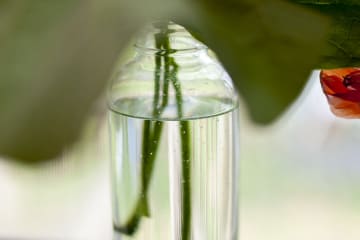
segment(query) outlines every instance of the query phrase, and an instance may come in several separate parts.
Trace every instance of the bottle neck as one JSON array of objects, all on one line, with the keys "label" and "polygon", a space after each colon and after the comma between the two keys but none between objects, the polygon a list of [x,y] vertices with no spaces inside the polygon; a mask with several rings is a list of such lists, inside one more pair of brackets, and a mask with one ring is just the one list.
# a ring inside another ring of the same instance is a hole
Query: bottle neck
[{"label": "bottle neck", "polygon": [[208,49],[204,47],[205,48],[198,48],[178,49],[164,49],[146,48],[135,45],[135,51],[137,55],[146,55],[159,56],[164,57],[162,56],[177,57],[185,57],[198,56],[202,54],[207,53]]},{"label": "bottle neck", "polygon": [[193,68],[202,64],[202,59],[206,59],[207,51],[207,47],[192,37],[190,33],[180,26],[169,22],[158,22],[152,24],[150,28],[147,29],[143,37],[138,40],[135,45],[136,52],[139,57],[144,57],[148,59],[154,59],[155,68],[165,68],[172,64],[177,66],[181,66],[181,68]]},{"label": "bottle neck", "polygon": [[157,21],[159,22],[154,22],[148,25],[144,29],[140,34],[135,45],[140,51],[151,52],[151,54],[157,53],[160,54],[185,54],[189,52],[192,52],[207,48],[206,46],[194,38],[185,28],[181,26],[168,21]]},{"label": "bottle neck", "polygon": [[169,52],[162,50],[146,49],[137,49],[135,58],[139,59],[143,59],[141,61],[150,69],[156,68],[156,64],[160,64],[160,68],[165,67],[167,61],[170,60],[177,64],[181,68],[183,72],[195,71],[200,68],[204,66],[209,60],[208,50],[206,49],[186,50]]}]

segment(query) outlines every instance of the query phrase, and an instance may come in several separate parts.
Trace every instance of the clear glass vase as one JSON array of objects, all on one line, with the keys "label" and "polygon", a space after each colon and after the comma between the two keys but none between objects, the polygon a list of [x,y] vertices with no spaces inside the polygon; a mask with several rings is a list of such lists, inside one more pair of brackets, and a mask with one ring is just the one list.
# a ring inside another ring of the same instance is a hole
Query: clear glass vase
[{"label": "clear glass vase", "polygon": [[195,39],[182,27],[170,22],[157,22],[149,25],[140,34],[134,48],[134,57],[128,62],[117,67],[108,93],[109,117],[111,144],[111,160],[113,207],[113,222],[115,230],[122,240],[237,240],[238,212],[238,161],[239,155],[238,98],[230,77],[211,51],[204,45]]}]

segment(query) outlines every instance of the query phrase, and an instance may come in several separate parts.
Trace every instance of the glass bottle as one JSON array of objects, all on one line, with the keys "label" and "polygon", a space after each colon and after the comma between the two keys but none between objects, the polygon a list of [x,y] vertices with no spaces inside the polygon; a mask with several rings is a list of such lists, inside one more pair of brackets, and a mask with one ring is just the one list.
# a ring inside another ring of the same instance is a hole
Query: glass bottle
[{"label": "glass bottle", "polygon": [[155,22],[144,28],[134,46],[134,57],[128,62],[117,67],[108,92],[109,122],[111,149],[111,164],[113,207],[113,226],[121,240],[237,240],[238,212],[238,161],[239,155],[238,98],[231,79],[213,53],[203,44],[195,39],[182,27],[171,22]]}]

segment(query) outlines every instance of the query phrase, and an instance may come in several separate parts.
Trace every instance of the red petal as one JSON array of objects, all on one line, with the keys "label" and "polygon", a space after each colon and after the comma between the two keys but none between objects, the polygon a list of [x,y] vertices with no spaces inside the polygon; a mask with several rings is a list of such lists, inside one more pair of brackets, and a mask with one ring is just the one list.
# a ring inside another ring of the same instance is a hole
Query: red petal
[{"label": "red petal", "polygon": [[343,68],[322,70],[321,73],[326,75],[329,76],[338,76],[339,78],[343,78],[347,75],[355,71],[359,71],[360,69],[360,68],[357,68],[353,67],[351,68]]},{"label": "red petal", "polygon": [[343,82],[345,86],[358,90],[360,90],[360,70],[358,71],[356,71],[349,74],[344,77],[344,82]]},{"label": "red petal", "polygon": [[353,102],[343,100],[343,99],[332,96],[328,96],[328,100],[330,107],[331,110],[336,116],[346,118],[360,118],[360,104]]},{"label": "red petal", "polygon": [[343,79],[338,77],[339,76],[332,75],[334,76],[329,76],[322,73],[321,72],[320,78],[321,76],[321,81],[324,92],[328,94],[343,93],[345,93],[349,90],[344,86],[343,82]]},{"label": "red petal", "polygon": [[360,91],[355,90],[351,90],[346,93],[339,93],[333,94],[333,96],[341,98],[341,99],[349,101],[354,102],[360,103]]},{"label": "red petal", "polygon": [[323,90],[326,95],[331,109],[334,114],[340,117],[349,118],[360,118],[360,68],[341,68],[343,69],[321,70],[320,77],[321,83]]}]

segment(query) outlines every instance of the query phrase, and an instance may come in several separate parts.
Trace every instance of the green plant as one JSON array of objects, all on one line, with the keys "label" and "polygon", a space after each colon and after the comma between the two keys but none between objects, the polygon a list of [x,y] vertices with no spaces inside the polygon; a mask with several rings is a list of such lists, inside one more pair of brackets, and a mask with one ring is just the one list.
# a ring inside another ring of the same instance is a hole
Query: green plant
[{"label": "green plant", "polygon": [[[156,120],[145,120],[144,123],[142,137],[142,150],[141,189],[134,208],[129,218],[123,226],[114,226],[118,231],[130,235],[134,234],[138,227],[142,217],[151,217],[151,212],[148,202],[148,191],[152,176],[159,143],[162,135],[163,123],[159,119],[164,109],[168,103],[169,84],[171,83],[175,91],[177,111],[178,118],[182,119],[182,96],[181,85],[177,78],[178,66],[172,54],[177,51],[171,48],[169,36],[172,30],[168,28],[168,22],[156,22],[156,27],[160,29],[160,32],[155,34],[155,43],[158,50],[155,56],[155,69],[154,80],[155,88],[154,92],[153,117]],[[181,137],[182,180],[183,178],[182,191],[182,218],[181,233],[182,239],[186,240],[190,238],[191,214],[191,170],[190,155],[191,151],[190,146],[190,130],[188,121],[182,120],[179,124],[179,133]],[[164,70],[162,93],[160,92],[161,76],[161,71],[162,67]]]},{"label": "green plant", "polygon": [[356,0],[274,0],[268,1],[252,0],[225,0],[220,3],[212,0],[180,1],[151,0],[147,1],[135,0],[131,1],[119,0],[60,1],[56,3],[38,0],[28,1],[23,0],[17,1],[2,0],[0,4],[0,98],[1,117],[0,122],[0,153],[30,163],[42,161],[56,157],[64,148],[76,140],[82,125],[93,106],[95,100],[102,94],[113,65],[120,50],[125,47],[131,35],[145,22],[154,17],[165,17],[185,26],[217,53],[231,75],[255,122],[265,124],[274,120],[298,95],[311,69],[323,67],[334,67],[355,66],[360,63],[359,30],[360,2]]}]

